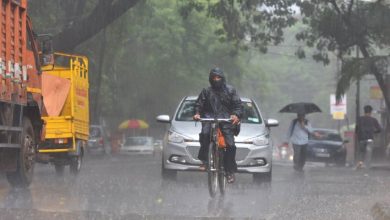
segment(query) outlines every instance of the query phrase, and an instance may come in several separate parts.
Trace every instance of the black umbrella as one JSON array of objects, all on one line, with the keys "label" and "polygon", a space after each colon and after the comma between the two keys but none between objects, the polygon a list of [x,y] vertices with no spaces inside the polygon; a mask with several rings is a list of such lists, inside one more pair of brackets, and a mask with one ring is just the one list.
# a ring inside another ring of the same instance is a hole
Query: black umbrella
[{"label": "black umbrella", "polygon": [[313,103],[308,103],[301,102],[297,103],[292,103],[287,105],[278,112],[285,113],[298,113],[305,114],[317,112],[322,112],[320,108],[315,104]]}]

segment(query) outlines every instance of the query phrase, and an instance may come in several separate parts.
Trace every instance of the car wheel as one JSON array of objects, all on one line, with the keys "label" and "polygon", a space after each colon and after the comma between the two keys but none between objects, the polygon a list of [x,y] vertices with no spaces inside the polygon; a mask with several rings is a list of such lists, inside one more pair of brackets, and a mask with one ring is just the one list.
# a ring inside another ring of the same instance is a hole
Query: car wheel
[{"label": "car wheel", "polygon": [[161,172],[161,173],[163,180],[176,180],[177,176],[177,171],[173,170],[171,170],[165,169],[164,164],[164,159],[162,156]]},{"label": "car wheel", "polygon": [[270,183],[272,180],[272,167],[271,170],[269,172],[263,173],[254,173],[253,176],[253,182],[258,183]]},{"label": "car wheel", "polygon": [[101,150],[102,155],[106,155],[107,154],[106,150],[106,146],[104,145],[102,145],[102,152]]},{"label": "car wheel", "polygon": [[344,167],[346,163],[346,155],[340,155],[340,156],[336,158],[336,165],[339,167]]}]

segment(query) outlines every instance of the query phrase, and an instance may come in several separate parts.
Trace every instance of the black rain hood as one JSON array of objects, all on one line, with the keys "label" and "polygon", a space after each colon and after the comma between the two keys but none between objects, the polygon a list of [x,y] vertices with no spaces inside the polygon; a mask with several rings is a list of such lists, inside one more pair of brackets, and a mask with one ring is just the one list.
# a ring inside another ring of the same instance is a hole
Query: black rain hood
[{"label": "black rain hood", "polygon": [[[209,75],[209,81],[212,88],[216,90],[220,90],[225,87],[226,87],[226,80],[223,72],[221,68],[216,67],[216,68],[211,69]],[[218,76],[222,78],[220,81],[215,81],[214,82],[213,77]]]}]

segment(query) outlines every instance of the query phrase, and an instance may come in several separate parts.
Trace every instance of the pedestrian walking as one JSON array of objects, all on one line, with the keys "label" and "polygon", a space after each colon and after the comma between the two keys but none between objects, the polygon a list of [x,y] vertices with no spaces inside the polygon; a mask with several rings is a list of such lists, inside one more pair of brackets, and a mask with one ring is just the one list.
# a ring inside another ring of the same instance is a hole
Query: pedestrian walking
[{"label": "pedestrian walking", "polygon": [[309,121],[305,117],[305,113],[298,113],[297,118],[291,121],[287,134],[286,140],[284,144],[288,146],[289,142],[291,142],[293,146],[294,156],[293,155],[294,169],[297,171],[302,171],[306,161],[306,156],[307,146],[309,138],[309,135],[313,133],[312,127]]},{"label": "pedestrian walking", "polygon": [[355,133],[357,136],[358,143],[357,144],[357,163],[355,168],[357,169],[366,167],[369,168],[370,166],[374,136],[375,133],[380,133],[381,127],[377,119],[372,117],[372,113],[373,107],[367,104],[364,108],[364,115],[359,117],[356,124]]}]

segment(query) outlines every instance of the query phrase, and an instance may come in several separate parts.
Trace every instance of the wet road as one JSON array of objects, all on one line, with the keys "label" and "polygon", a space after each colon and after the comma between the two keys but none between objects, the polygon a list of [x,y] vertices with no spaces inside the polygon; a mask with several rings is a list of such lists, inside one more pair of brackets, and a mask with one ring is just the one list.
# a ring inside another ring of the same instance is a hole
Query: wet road
[{"label": "wet road", "polygon": [[252,183],[252,175],[244,174],[238,174],[236,183],[229,185],[227,195],[223,198],[210,199],[208,194],[206,173],[191,172],[187,173],[179,173],[177,181],[173,182],[162,181],[160,177],[160,158],[156,156],[104,156],[94,155],[86,158],[83,169],[77,178],[73,178],[69,173],[65,173],[64,177],[56,177],[53,166],[40,164],[36,166],[35,178],[33,183],[28,190],[16,189],[11,189],[2,175],[0,179],[0,219],[185,219],[372,219],[370,211],[375,202],[390,200],[390,170],[379,169],[367,171],[354,171],[349,168],[325,167],[321,164],[311,163],[307,165],[303,174],[294,172],[289,163],[275,163],[273,171],[273,180],[271,185],[261,185]]}]

